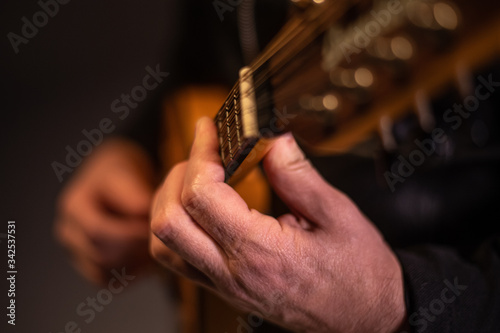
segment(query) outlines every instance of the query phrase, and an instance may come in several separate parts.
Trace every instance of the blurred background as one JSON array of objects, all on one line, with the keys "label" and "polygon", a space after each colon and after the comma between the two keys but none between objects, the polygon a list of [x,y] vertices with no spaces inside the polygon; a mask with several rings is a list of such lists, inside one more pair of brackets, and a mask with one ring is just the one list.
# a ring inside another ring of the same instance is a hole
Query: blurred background
[{"label": "blurred background", "polygon": [[[1,47],[0,51],[1,109],[1,195],[0,234],[7,233],[7,220],[16,220],[16,263],[18,271],[16,285],[16,327],[6,325],[7,287],[5,276],[7,261],[6,239],[1,238],[0,288],[1,332],[65,332],[65,324],[75,321],[84,332],[177,332],[176,304],[157,277],[138,278],[118,294],[88,325],[76,311],[77,307],[89,297],[95,297],[100,288],[90,285],[71,266],[68,256],[55,240],[53,233],[54,207],[57,194],[71,176],[65,173],[63,182],[59,181],[51,165],[55,160],[64,164],[67,145],[74,147],[83,139],[82,130],[95,129],[103,118],[109,118],[117,128],[111,135],[127,129],[162,93],[161,87],[153,91],[124,121],[110,110],[110,103],[142,82],[146,67],[159,65],[162,70],[168,72],[169,55],[177,42],[173,27],[177,18],[174,1],[156,0],[143,2],[103,1],[67,1],[65,5],[50,1],[4,0],[0,5]],[[11,32],[22,37],[23,16],[33,23],[33,15],[41,10],[41,3],[56,3],[59,9],[49,18],[28,41],[19,44],[17,55],[7,35]]]},{"label": "blurred background", "polygon": [[[3,0],[0,4],[0,84],[1,92],[0,171],[0,310],[7,307],[7,241],[4,237],[10,220],[16,221],[16,326],[7,326],[5,312],[0,312],[0,332],[66,332],[68,323],[75,322],[82,332],[179,332],[178,310],[174,295],[158,276],[138,277],[120,293],[89,323],[76,311],[80,304],[97,295],[102,289],[89,284],[71,266],[68,254],[55,240],[53,228],[57,195],[72,176],[63,171],[61,180],[53,169],[54,161],[66,165],[67,147],[75,148],[86,138],[82,132],[98,128],[102,120],[107,118],[115,129],[104,138],[127,132],[159,105],[166,91],[178,83],[203,77],[232,83],[241,63],[234,55],[240,55],[235,13],[222,22],[209,1],[192,2],[197,8],[188,23],[178,0],[152,0],[147,2],[52,0]],[[318,157],[312,161],[323,175],[352,198],[378,227],[393,246],[398,247],[427,242],[463,246],[463,235],[467,235],[470,244],[482,241],[499,215],[497,200],[500,181],[498,173],[498,108],[500,97],[498,92],[483,105],[485,116],[494,115],[486,124],[492,129],[490,142],[484,147],[474,143],[474,124],[482,120],[473,118],[457,132],[449,130],[450,138],[461,144],[455,156],[436,156],[430,159],[430,168],[421,168],[392,194],[378,177],[394,163],[397,153],[365,156]],[[171,74],[123,119],[112,111],[112,102],[141,84],[147,72],[147,67]],[[393,132],[404,152],[415,149],[411,144],[415,136],[423,134],[414,115],[395,124]],[[431,104],[437,119],[442,119],[442,113],[460,98],[454,90],[451,95],[438,96]],[[283,19],[264,8],[268,16],[267,24],[279,26]],[[469,163],[463,152],[479,150],[477,164]],[[473,74],[500,75],[500,64]],[[173,65],[181,56],[184,67]],[[287,211],[277,203],[274,212]],[[180,30],[189,30],[182,36],[196,36],[181,39]],[[52,14],[40,14],[45,8]],[[39,27],[31,25],[37,19]],[[216,51],[210,54],[210,44]],[[216,34],[216,40],[208,39]]]}]

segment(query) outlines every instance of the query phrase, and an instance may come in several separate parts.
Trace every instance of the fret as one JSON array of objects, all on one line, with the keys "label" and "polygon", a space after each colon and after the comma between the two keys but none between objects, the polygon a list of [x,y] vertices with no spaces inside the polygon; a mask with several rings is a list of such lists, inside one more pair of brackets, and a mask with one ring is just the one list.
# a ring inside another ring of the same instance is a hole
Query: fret
[{"label": "fret", "polygon": [[236,104],[234,114],[235,112],[235,122],[236,132],[237,136],[238,146],[241,147],[242,141],[241,129],[242,129],[240,117],[240,111],[238,105],[237,106]]},{"label": "fret", "polygon": [[[215,117],[218,132],[220,155],[225,169],[226,177],[226,181],[229,181],[238,168],[242,164],[259,139],[256,117],[255,98],[253,91],[253,81],[249,72],[249,68],[245,68],[244,71],[245,76],[240,76],[240,82],[234,86],[223,105]],[[239,178],[241,173],[237,173]],[[252,162],[258,163],[257,160]]]},{"label": "fret", "polygon": [[227,144],[224,149],[225,157],[224,161],[224,165],[228,165],[230,163],[231,159],[231,157],[229,153],[229,147]]},{"label": "fret", "polygon": [[228,111],[234,108],[234,98],[228,98],[226,101],[226,116]]},{"label": "fret", "polygon": [[228,139],[230,140],[233,146],[236,144],[237,144],[236,135],[237,130],[234,122],[229,128],[230,130]]},{"label": "fret", "polygon": [[235,113],[234,110],[229,110],[231,111],[226,113],[227,117],[227,121],[228,125],[231,125],[232,124],[235,117]]},{"label": "fret", "polygon": [[219,111],[216,116],[215,119],[215,123],[216,121],[219,143],[221,159],[224,161],[226,155],[223,148],[222,148],[224,144],[224,138],[222,134],[222,129],[224,125],[224,123],[221,116],[221,112]]},{"label": "fret", "polygon": [[233,154],[232,146],[230,137],[230,133],[231,129],[229,125],[229,122],[228,124],[226,119],[226,127],[227,139],[229,151],[230,158],[233,159],[234,155]]},{"label": "fret", "polygon": [[237,87],[234,87],[230,93],[223,106],[218,113],[216,117],[221,158],[225,167],[227,167],[236,156],[240,147],[240,133],[238,133],[238,126],[237,122],[240,123],[240,120],[236,121],[236,114],[238,107],[239,92]]}]

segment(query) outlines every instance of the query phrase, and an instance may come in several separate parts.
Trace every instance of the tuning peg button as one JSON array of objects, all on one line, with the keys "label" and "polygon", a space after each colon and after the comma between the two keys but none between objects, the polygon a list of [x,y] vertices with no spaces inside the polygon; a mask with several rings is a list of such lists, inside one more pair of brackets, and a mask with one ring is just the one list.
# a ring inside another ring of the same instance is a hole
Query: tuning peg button
[{"label": "tuning peg button", "polygon": [[365,67],[355,68],[357,69],[343,68],[338,67],[330,72],[330,76],[331,82],[335,85],[339,87],[351,89],[360,88],[368,88],[372,86],[374,82],[374,76],[371,70]]}]

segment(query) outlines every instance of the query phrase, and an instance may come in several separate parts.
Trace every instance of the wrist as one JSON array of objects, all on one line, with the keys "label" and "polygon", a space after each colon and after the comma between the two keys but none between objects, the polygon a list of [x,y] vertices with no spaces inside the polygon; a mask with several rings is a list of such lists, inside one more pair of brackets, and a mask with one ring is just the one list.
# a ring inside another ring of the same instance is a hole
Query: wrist
[{"label": "wrist", "polygon": [[[407,322],[407,309],[404,284],[404,280],[401,267],[398,261],[398,276],[386,284],[386,288],[382,288],[380,297],[379,298],[380,301],[378,306],[381,310],[379,316],[380,320],[379,321],[378,329],[373,331],[380,332],[399,332],[405,329]],[[377,311],[375,310],[375,316]]]}]

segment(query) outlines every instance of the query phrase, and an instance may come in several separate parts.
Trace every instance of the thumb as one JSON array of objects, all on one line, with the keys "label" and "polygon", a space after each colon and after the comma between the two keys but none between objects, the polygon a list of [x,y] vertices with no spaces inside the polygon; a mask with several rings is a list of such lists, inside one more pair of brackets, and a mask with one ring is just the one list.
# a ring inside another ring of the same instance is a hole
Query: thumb
[{"label": "thumb", "polygon": [[342,199],[343,195],[328,184],[306,158],[302,151],[291,134],[287,133],[276,140],[268,153],[264,159],[263,165],[271,185],[277,194],[293,213],[303,217],[317,225],[325,223],[331,215],[331,209],[339,204]]}]

